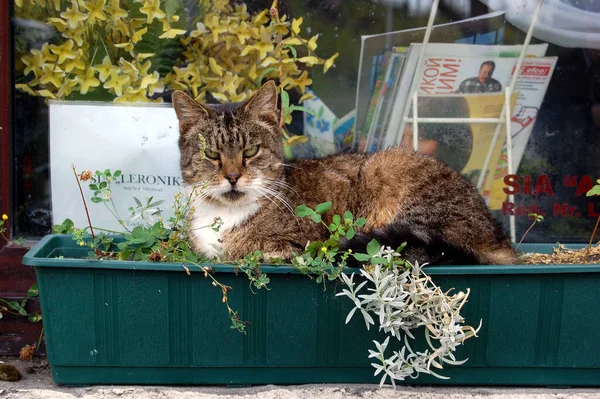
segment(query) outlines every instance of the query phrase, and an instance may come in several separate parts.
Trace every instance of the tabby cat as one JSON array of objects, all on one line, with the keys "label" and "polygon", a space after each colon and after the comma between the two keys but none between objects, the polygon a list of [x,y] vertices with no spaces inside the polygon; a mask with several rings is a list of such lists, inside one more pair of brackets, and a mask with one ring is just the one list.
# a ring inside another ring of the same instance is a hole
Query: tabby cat
[{"label": "tabby cat", "polygon": [[[308,241],[326,240],[330,234],[325,226],[293,216],[296,205],[305,204],[314,208],[318,203],[332,201],[332,208],[323,218],[328,225],[331,215],[349,210],[357,217],[364,217],[368,222],[351,242],[344,242],[344,248],[364,249],[364,245],[373,237],[381,243],[395,248],[404,241],[408,243],[404,255],[408,260],[444,264],[510,264],[516,262],[516,256],[500,226],[495,222],[475,188],[454,170],[432,157],[421,155],[405,148],[394,148],[372,154],[342,154],[314,160],[304,159],[285,162],[278,119],[276,84],[271,81],[263,85],[251,99],[242,104],[201,105],[180,91],[173,92],[172,100],[180,125],[180,162],[185,187],[188,194],[195,192],[192,211],[188,215],[191,226],[190,237],[193,249],[221,260],[235,260],[257,249],[262,251],[267,257],[289,259],[296,253],[302,252]],[[203,227],[212,224],[215,217],[221,217],[223,224],[219,232]]]}]

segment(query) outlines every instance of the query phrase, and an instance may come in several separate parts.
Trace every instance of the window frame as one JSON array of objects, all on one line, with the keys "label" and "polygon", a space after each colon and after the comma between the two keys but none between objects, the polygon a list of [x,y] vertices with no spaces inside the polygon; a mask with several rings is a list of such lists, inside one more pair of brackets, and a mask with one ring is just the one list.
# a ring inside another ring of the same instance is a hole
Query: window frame
[{"label": "window frame", "polygon": [[[13,202],[11,189],[14,176],[13,172],[12,127],[13,103],[12,105],[14,71],[11,14],[12,16],[12,0],[0,2],[0,213],[10,216],[5,226],[6,230],[5,236],[12,239],[12,223],[14,219]],[[21,301],[27,294],[28,288],[37,282],[34,269],[21,263],[21,258],[26,252],[28,248],[7,242],[4,238],[0,236],[0,297],[9,300]],[[42,323],[30,323],[26,318],[9,315],[5,315],[1,321],[2,325],[2,334],[0,334],[0,355],[18,355],[21,348],[27,344],[37,344],[42,328]],[[40,306],[37,298],[33,298],[28,301],[27,309],[31,312],[40,312]],[[45,346],[43,342],[38,353],[45,353]]]}]

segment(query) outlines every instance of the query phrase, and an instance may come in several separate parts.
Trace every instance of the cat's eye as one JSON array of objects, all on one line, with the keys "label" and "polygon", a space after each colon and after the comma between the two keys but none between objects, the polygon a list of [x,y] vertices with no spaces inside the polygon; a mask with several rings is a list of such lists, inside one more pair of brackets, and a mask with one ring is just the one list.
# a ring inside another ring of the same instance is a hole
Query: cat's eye
[{"label": "cat's eye", "polygon": [[207,158],[214,160],[218,160],[220,157],[218,152],[207,149],[204,152]]},{"label": "cat's eye", "polygon": [[245,149],[243,152],[243,156],[246,158],[249,158],[255,156],[257,153],[259,149],[259,146],[257,145]]}]

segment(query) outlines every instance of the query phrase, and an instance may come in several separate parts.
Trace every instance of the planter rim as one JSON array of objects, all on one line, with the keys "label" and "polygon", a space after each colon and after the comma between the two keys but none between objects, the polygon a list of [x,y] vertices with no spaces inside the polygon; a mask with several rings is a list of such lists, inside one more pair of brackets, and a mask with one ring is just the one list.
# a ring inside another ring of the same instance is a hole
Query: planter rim
[{"label": "planter rim", "polygon": [[[38,267],[71,268],[90,268],[112,270],[148,270],[181,272],[183,268],[182,264],[171,262],[153,262],[62,258],[49,258],[41,254],[44,248],[72,235],[66,234],[50,234],[41,239],[23,256],[22,263],[29,266]],[[424,271],[430,275],[498,275],[521,274],[548,274],[571,273],[600,273],[600,264],[538,264],[536,265],[470,265],[424,266]],[[267,273],[284,274],[300,274],[294,267],[287,265],[262,265],[261,269]],[[534,252],[549,253],[555,244],[524,244],[520,246],[526,252]],[[233,272],[235,264],[223,264],[203,263],[199,265],[212,267],[218,272]],[[199,268],[191,264],[185,264],[190,272],[202,272]],[[585,244],[564,244],[568,248],[577,249],[585,247]],[[348,268],[347,273],[360,273],[360,269],[354,268]]]}]

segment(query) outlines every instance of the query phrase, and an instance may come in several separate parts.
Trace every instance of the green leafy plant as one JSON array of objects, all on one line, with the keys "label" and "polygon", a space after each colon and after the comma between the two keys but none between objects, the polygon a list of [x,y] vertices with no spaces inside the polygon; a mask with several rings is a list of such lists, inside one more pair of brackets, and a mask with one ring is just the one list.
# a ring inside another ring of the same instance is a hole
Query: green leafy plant
[{"label": "green leafy plant", "polygon": [[[596,232],[600,223],[600,215],[598,218],[590,239],[586,252],[584,260],[584,262],[587,262],[587,258],[588,258],[592,243]],[[596,183],[586,194],[586,196],[590,197],[591,196],[600,196],[600,179],[598,179]]]}]

